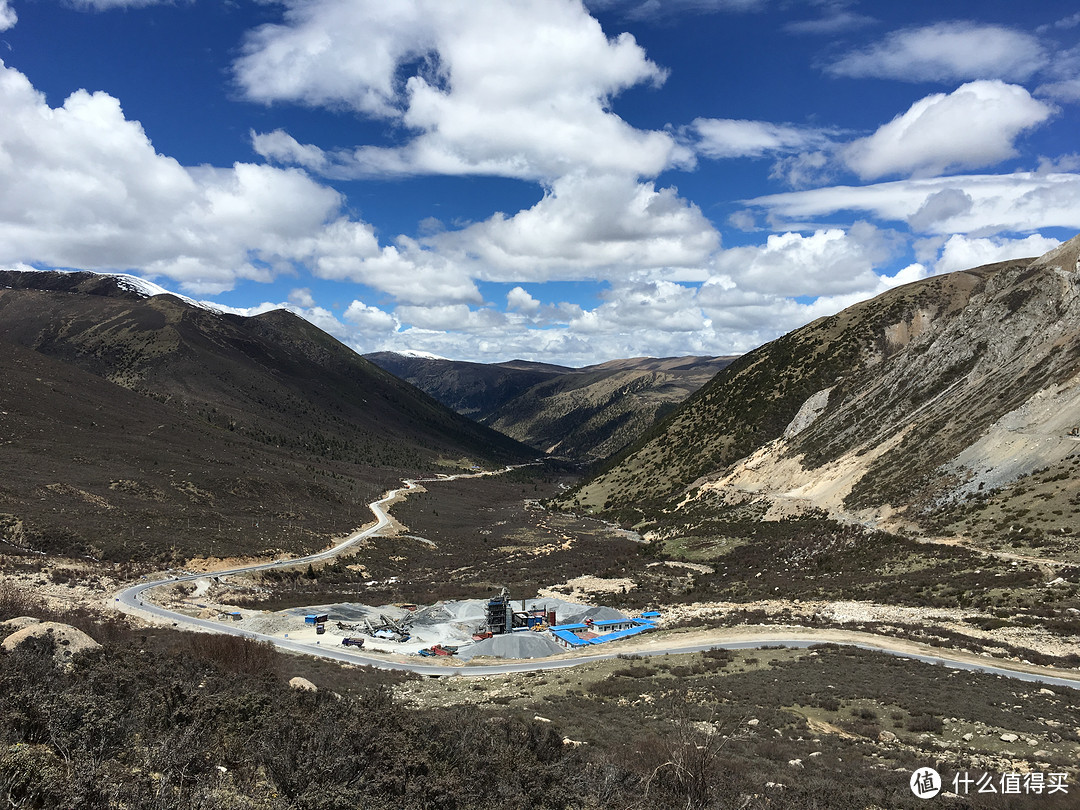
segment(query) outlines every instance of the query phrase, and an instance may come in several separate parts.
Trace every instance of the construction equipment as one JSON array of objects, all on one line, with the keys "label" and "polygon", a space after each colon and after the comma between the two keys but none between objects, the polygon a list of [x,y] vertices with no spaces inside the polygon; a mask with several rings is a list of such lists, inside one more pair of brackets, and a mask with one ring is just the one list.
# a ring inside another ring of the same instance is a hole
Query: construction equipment
[{"label": "construction equipment", "polygon": [[380,614],[378,624],[366,618],[362,621],[369,636],[400,642],[408,641],[411,637],[408,627],[411,623],[411,616],[400,622],[389,618],[384,614]]},{"label": "construction equipment", "polygon": [[507,589],[503,587],[499,596],[489,599],[486,609],[486,620],[488,632],[495,634],[508,633],[512,631],[513,623],[513,614]]}]

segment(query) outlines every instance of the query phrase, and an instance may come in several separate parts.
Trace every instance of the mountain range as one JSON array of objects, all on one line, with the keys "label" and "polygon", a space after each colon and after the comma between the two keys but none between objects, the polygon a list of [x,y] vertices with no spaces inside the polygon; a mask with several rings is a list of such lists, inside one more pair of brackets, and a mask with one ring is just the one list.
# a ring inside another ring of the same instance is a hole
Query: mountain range
[{"label": "mountain range", "polygon": [[491,365],[382,354],[371,359],[425,389],[444,405],[360,356],[297,316],[280,310],[251,318],[229,315],[111,277],[86,273],[4,272],[0,276],[0,458],[13,473],[0,482],[0,539],[19,547],[107,557],[261,552],[307,548],[367,517],[363,504],[410,472],[524,460],[542,452],[601,463],[593,475],[556,501],[562,508],[604,515],[645,531],[657,521],[749,504],[766,519],[811,513],[896,531],[962,534],[989,542],[1014,531],[1013,545],[1071,536],[1080,506],[1080,248],[1079,236],[1042,257],[1002,262],[907,284],[802,327],[739,358],[630,359],[579,369],[520,361]]},{"label": "mountain range", "polygon": [[448,407],[547,454],[590,463],[600,461],[629,445],[661,416],[678,405],[736,358],[722,357],[630,358],[577,368],[517,360],[493,365],[383,352],[364,355],[373,362],[424,391]]},{"label": "mountain range", "polygon": [[301,318],[281,309],[250,318],[218,312],[168,294],[151,295],[119,277],[82,273],[0,271],[0,463],[13,473],[0,480],[0,539],[19,547],[111,558],[182,557],[188,553],[235,554],[309,548],[370,517],[364,504],[406,475],[440,466],[447,469],[521,461],[536,455],[531,449],[446,409],[414,387],[390,375]]}]

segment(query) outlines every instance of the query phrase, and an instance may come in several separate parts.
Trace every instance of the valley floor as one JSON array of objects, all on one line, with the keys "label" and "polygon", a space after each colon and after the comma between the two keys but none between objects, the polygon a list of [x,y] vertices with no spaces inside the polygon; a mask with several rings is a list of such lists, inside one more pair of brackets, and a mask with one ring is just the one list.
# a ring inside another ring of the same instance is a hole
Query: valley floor
[{"label": "valley floor", "polygon": [[[428,710],[479,709],[556,730],[568,750],[589,749],[591,759],[628,765],[635,757],[671,756],[674,749],[705,751],[707,773],[740,768],[756,780],[761,797],[787,794],[796,804],[773,801],[748,806],[799,807],[805,792],[866,785],[878,806],[908,807],[907,776],[920,765],[936,762],[944,773],[1063,773],[1075,797],[1080,753],[1080,710],[1069,686],[1047,686],[879,655],[850,645],[944,658],[967,665],[995,663],[1018,672],[1080,677],[1072,624],[1052,627],[1003,619],[989,605],[897,604],[846,598],[805,598],[778,591],[774,598],[696,599],[697,593],[722,592],[724,579],[755,580],[756,556],[740,562],[728,555],[750,547],[745,541],[721,544],[722,553],[704,558],[692,542],[675,545],[684,558],[656,559],[655,549],[613,534],[603,525],[547,512],[536,501],[558,486],[558,479],[513,472],[506,479],[432,484],[394,505],[395,527],[332,560],[272,567],[241,582],[215,583],[204,575],[191,590],[187,582],[167,586],[166,604],[254,607],[327,603],[326,596],[364,593],[366,602],[418,601],[433,592],[441,572],[444,595],[471,588],[485,594],[506,576],[519,591],[589,600],[633,611],[647,604],[663,611],[663,630],[619,645],[619,657],[547,672],[521,672],[469,679],[403,680],[393,687],[398,701]],[[154,572],[108,569],[83,561],[44,563],[24,557],[0,559],[4,586],[25,589],[56,611],[107,616],[116,606],[114,591]],[[336,675],[288,655],[277,670],[362,684],[370,670],[345,667]],[[690,652],[652,657],[658,651],[746,642],[766,649]],[[800,640],[819,645],[808,649],[774,649],[775,642]],[[744,596],[781,588],[769,580]],[[1043,796],[1039,808],[1072,805]],[[472,566],[448,568],[446,560],[472,561]],[[879,578],[890,569],[869,568],[866,576]],[[828,585],[829,565],[819,570]],[[1036,568],[1039,589],[1048,587]]]}]

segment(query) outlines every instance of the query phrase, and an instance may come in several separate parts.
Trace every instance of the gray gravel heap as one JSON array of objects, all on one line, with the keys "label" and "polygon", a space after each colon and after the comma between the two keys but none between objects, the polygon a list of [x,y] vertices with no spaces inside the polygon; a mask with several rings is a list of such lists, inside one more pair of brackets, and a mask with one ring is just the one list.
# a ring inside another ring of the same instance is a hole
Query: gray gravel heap
[{"label": "gray gravel heap", "polygon": [[523,659],[547,657],[565,652],[563,648],[547,634],[525,631],[498,635],[471,645],[461,650],[457,656],[463,660],[469,660],[474,657],[487,656],[511,659]]}]

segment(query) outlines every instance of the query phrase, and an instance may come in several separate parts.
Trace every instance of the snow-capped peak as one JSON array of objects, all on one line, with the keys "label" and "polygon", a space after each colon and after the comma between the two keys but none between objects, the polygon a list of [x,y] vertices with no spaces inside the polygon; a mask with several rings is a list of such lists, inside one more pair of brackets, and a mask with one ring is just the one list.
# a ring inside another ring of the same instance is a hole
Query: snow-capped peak
[{"label": "snow-capped peak", "polygon": [[447,358],[428,352],[417,350],[395,350],[394,353],[401,356],[421,359],[444,360]]}]

